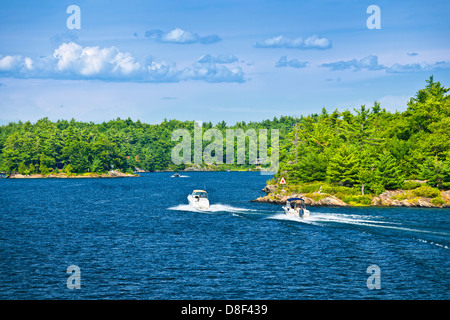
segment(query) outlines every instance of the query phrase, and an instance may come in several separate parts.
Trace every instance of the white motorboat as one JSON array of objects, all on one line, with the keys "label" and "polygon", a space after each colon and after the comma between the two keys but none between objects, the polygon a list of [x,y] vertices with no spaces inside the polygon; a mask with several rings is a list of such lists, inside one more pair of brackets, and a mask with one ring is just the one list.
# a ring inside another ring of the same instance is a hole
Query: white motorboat
[{"label": "white motorboat", "polygon": [[201,210],[205,210],[209,209],[210,204],[208,199],[208,195],[206,191],[202,190],[193,190],[192,194],[190,194],[187,198],[189,202],[190,205],[195,208]]},{"label": "white motorboat", "polygon": [[310,212],[310,211],[306,209],[305,205],[305,201],[301,198],[290,198],[286,200],[286,205],[282,207],[287,215],[289,215],[301,218],[305,218],[309,216]]}]

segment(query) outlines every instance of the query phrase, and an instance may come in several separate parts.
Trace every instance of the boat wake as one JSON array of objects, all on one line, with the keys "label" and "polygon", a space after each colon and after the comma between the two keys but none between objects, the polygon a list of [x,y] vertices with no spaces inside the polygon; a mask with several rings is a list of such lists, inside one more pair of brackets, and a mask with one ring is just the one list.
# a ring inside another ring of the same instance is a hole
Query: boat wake
[{"label": "boat wake", "polygon": [[413,228],[395,222],[389,221],[375,220],[383,217],[360,215],[356,215],[328,213],[314,213],[312,212],[309,217],[304,219],[280,213],[266,218],[267,219],[286,220],[321,226],[327,226],[339,224],[359,226],[373,228],[391,229],[396,230],[403,231],[426,234],[431,234],[443,236],[450,236],[450,234],[443,232],[438,232],[430,230]]},{"label": "boat wake", "polygon": [[315,219],[311,219],[311,216],[310,216],[306,218],[302,218],[291,215],[287,215],[283,213],[277,213],[277,214],[264,218],[267,219],[271,219],[278,220],[291,221],[303,223],[308,224],[319,225],[321,225],[313,220]]},{"label": "boat wake", "polygon": [[229,205],[217,204],[210,205],[209,209],[205,210],[203,210],[197,209],[187,204],[181,204],[176,206],[168,208],[168,210],[181,211],[197,212],[210,213],[228,212],[233,213],[243,213],[248,212],[255,211],[257,210],[242,208],[234,207]]}]

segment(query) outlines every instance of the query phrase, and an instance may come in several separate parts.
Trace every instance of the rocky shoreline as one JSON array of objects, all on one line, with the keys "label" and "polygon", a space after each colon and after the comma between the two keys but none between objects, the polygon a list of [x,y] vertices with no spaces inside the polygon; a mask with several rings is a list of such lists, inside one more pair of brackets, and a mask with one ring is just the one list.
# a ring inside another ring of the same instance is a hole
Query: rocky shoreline
[{"label": "rocky shoreline", "polygon": [[67,175],[66,173],[52,173],[47,175],[37,174],[24,175],[17,173],[12,174],[7,177],[9,179],[25,179],[48,178],[67,178],[71,179],[74,178],[111,178],[134,177],[140,176],[135,174],[124,173],[114,170],[112,170],[107,173],[98,173],[76,174],[71,174]]},{"label": "rocky shoreline", "polygon": [[[312,197],[301,193],[290,193],[277,190],[277,187],[273,185],[268,185],[261,190],[268,194],[253,200],[251,202],[269,203],[271,204],[284,205],[289,197],[290,198],[300,197],[304,199],[306,206],[315,207],[350,207],[355,205],[347,203],[333,195],[325,193],[319,191],[312,194]],[[386,207],[410,207],[433,208],[450,208],[450,191],[441,191],[441,196],[444,203],[436,204],[432,202],[432,198],[422,197],[416,197],[402,200],[396,199],[407,191],[403,190],[388,190],[377,196],[372,197],[370,205],[365,206]],[[363,206],[365,205],[358,204],[358,206]]]}]

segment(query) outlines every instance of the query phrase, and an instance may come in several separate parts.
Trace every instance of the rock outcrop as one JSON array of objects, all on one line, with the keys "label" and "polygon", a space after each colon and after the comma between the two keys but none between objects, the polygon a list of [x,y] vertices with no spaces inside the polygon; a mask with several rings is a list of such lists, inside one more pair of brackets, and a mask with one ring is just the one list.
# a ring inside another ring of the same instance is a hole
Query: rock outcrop
[{"label": "rock outcrop", "polygon": [[[286,203],[287,198],[291,198],[300,197],[304,199],[306,206],[337,207],[351,206],[351,205],[332,195],[320,191],[312,193],[316,200],[301,193],[296,193],[288,194],[288,192],[284,190],[279,190],[277,185],[267,185],[261,190],[268,194],[251,201],[255,202],[268,203],[281,205]],[[402,207],[442,208],[450,208],[450,191],[441,191],[441,196],[444,203],[439,203],[433,202],[431,198],[421,197],[408,198],[404,199],[405,190],[388,190],[377,196],[374,196],[371,201],[371,206]]]},{"label": "rock outcrop", "polygon": [[252,200],[252,202],[271,203],[280,205],[285,204],[288,198],[303,198],[305,201],[305,205],[315,207],[313,206],[330,207],[341,207],[348,206],[348,204],[334,196],[328,195],[321,199],[317,201],[309,197],[304,196],[303,194],[291,194],[287,195],[273,194],[268,194],[268,195]]}]

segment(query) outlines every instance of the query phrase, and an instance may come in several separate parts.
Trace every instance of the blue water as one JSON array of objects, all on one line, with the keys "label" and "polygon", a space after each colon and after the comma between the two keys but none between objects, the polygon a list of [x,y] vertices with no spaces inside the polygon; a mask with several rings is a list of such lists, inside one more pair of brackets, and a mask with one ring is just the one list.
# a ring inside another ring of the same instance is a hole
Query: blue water
[{"label": "blue water", "polygon": [[[0,299],[326,299],[450,299],[450,209],[364,208],[311,208],[310,220],[287,219],[280,206],[249,202],[264,194],[261,190],[269,177],[253,172],[190,172],[179,178],[172,178],[172,173],[147,173],[138,178],[106,179],[0,179]],[[201,212],[188,207],[186,196],[196,188],[208,190],[211,204],[211,211]],[[74,264],[80,268],[81,289],[67,288],[67,267]],[[367,268],[373,264],[380,268],[380,289],[369,290]]]}]

